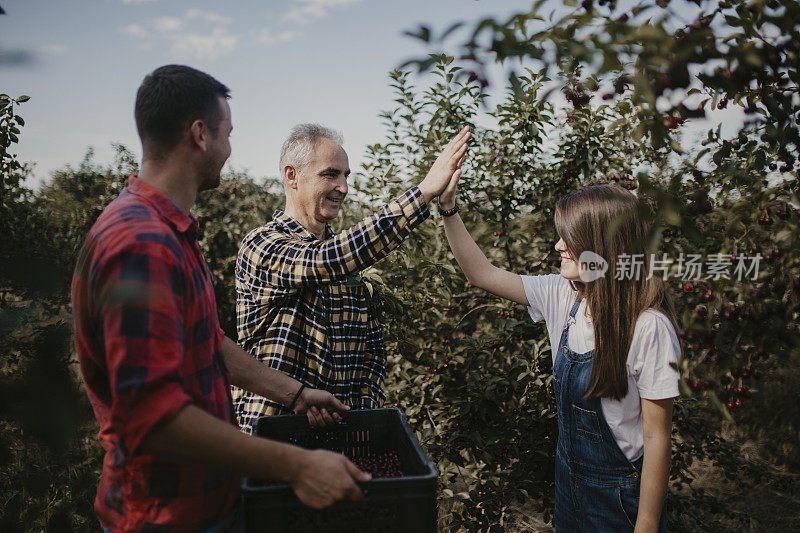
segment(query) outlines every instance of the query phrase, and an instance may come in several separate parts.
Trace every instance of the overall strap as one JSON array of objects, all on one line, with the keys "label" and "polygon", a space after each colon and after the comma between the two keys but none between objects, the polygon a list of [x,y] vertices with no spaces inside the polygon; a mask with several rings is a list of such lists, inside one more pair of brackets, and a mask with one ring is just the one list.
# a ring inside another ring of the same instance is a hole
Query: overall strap
[{"label": "overall strap", "polygon": [[575,316],[582,300],[583,299],[577,299],[572,307],[568,318],[566,322],[564,328],[565,332],[575,320]]},{"label": "overall strap", "polygon": [[570,312],[570,316],[571,318],[575,318],[575,316],[582,300],[583,299],[576,299],[576,300]]}]

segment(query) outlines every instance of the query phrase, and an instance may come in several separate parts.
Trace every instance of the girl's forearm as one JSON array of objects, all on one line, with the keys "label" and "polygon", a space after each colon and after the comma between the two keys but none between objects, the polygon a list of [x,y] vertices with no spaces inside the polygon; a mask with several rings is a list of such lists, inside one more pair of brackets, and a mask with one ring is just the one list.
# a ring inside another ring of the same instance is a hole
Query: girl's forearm
[{"label": "girl's forearm", "polygon": [[645,447],[640,488],[640,496],[637,520],[635,531],[639,533],[657,531],[668,483],[670,458],[671,452],[670,448],[671,444],[669,438],[664,439],[648,439],[652,442],[645,441]]},{"label": "girl's forearm", "polygon": [[520,276],[492,265],[470,235],[459,216],[457,214],[444,218],[446,234],[450,246],[460,267],[471,284],[503,298],[525,305],[529,305]]},{"label": "girl's forearm", "polygon": [[471,236],[465,226],[459,215],[455,214],[444,218],[445,231],[448,242],[459,266],[470,283],[482,288],[481,281],[489,276],[494,267],[490,262]]},{"label": "girl's forearm", "polygon": [[640,497],[635,532],[640,533],[657,531],[667,489],[671,456],[671,423],[673,402],[672,398],[656,400],[641,399],[644,445],[644,454],[640,487]]}]

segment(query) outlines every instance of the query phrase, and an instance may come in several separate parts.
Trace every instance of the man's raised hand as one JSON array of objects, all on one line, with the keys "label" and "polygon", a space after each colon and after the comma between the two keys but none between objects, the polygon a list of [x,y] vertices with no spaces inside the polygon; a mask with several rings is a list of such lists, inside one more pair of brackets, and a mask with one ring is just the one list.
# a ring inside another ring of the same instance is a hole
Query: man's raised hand
[{"label": "man's raised hand", "polygon": [[426,202],[430,202],[433,198],[438,196],[443,192],[454,175],[459,168],[459,162],[465,155],[467,148],[467,143],[471,135],[469,126],[465,126],[448,144],[442,151],[423,180],[418,186]]}]

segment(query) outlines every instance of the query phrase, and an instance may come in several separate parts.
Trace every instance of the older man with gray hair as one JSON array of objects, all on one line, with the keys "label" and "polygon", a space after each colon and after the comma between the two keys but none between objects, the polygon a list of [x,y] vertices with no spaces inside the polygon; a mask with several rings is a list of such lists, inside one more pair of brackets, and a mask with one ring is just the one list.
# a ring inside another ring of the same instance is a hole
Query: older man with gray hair
[{"label": "older man with gray hair", "polygon": [[[354,281],[353,276],[383,258],[400,245],[412,230],[429,216],[428,203],[440,194],[459,171],[470,134],[468,126],[455,136],[440,154],[423,180],[360,222],[336,235],[329,223],[336,218],[348,190],[349,162],[339,133],[318,124],[301,124],[293,128],[281,149],[280,170],[286,193],[285,211],[276,210],[271,221],[249,233],[243,240],[236,263],[237,326],[240,345],[262,362],[295,378],[301,383],[297,396],[305,386],[327,390],[353,408],[377,408],[384,397],[382,385],[386,355],[380,324],[369,308],[369,296],[363,284]],[[292,412],[286,407],[244,390],[233,388],[233,397],[240,425],[245,432],[252,432],[259,416]],[[313,409],[308,415],[320,423],[333,421],[331,412]]]}]

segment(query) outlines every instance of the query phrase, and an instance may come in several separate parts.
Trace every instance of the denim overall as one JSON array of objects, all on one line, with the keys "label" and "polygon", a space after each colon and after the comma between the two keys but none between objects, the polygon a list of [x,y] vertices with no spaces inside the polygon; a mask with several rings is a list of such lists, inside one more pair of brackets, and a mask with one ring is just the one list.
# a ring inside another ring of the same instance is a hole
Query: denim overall
[{"label": "denim overall", "polygon": [[[619,447],[606,421],[598,398],[584,399],[592,371],[593,350],[583,354],[574,353],[568,346],[568,333],[581,301],[576,300],[561,336],[557,354],[554,354],[554,386],[558,412],[558,439],[555,466],[555,500],[554,523],[557,532],[617,532],[634,531],[638,510],[642,457],[633,463],[628,460]],[[659,522],[659,532],[666,532],[666,500]]]}]

